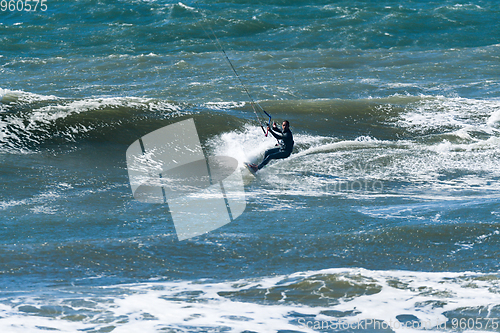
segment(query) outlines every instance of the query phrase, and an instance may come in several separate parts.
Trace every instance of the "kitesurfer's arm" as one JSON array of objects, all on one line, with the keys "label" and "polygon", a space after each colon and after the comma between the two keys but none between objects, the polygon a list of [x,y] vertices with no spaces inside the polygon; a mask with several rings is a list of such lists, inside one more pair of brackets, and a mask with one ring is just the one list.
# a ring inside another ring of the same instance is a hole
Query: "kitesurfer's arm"
[{"label": "kitesurfer's arm", "polygon": [[[277,139],[279,140],[283,139],[283,135],[281,130],[273,125],[273,126],[272,130],[268,125],[268,129],[271,134]],[[280,133],[275,133],[278,132]]]}]

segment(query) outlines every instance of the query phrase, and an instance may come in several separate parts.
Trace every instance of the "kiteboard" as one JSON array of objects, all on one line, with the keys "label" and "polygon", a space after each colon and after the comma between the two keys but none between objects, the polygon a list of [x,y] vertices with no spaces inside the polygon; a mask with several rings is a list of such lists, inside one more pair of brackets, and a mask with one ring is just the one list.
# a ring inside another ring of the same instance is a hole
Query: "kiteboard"
[{"label": "kiteboard", "polygon": [[251,174],[255,176],[257,171],[252,168],[252,164],[250,163],[245,162],[244,164],[246,168],[250,171]]}]

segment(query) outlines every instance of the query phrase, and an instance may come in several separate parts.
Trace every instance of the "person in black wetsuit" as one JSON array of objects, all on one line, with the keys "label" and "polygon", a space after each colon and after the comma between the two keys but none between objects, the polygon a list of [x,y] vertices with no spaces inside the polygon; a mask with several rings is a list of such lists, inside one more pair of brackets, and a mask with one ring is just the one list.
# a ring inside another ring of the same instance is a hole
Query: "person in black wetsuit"
[{"label": "person in black wetsuit", "polygon": [[250,165],[254,172],[256,172],[268,164],[271,160],[276,159],[282,159],[286,158],[290,156],[292,152],[294,144],[292,132],[290,130],[288,121],[284,120],[282,124],[282,131],[278,128],[276,123],[273,123],[272,129],[268,127],[269,132],[277,139],[279,143],[278,147],[266,150],[263,161],[259,165],[251,164]]}]

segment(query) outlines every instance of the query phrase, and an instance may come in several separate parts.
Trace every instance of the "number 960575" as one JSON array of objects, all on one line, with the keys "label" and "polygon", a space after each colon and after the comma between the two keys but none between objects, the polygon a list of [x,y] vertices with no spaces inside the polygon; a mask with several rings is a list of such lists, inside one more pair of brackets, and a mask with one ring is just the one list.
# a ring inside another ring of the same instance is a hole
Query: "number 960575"
[{"label": "number 960575", "polygon": [[4,12],[7,11],[13,12],[18,11],[16,12],[28,11],[26,12],[33,11],[45,11],[48,9],[47,4],[47,0],[8,0],[10,1],[4,0],[0,0],[0,10]]}]

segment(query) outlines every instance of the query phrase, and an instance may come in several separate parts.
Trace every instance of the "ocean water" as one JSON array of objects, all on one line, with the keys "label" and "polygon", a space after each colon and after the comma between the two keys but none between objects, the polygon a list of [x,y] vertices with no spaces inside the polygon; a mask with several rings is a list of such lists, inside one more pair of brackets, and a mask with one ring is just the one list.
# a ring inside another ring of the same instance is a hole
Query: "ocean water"
[{"label": "ocean water", "polygon": [[[398,1],[242,1],[169,1],[47,0],[28,13],[26,1],[0,5],[0,332],[19,332],[500,332],[500,31],[498,2],[490,0]],[[234,157],[245,176],[246,211],[232,222],[207,234],[179,242],[168,206],[134,201],[127,171],[126,150],[135,140],[157,129],[192,117],[205,154]],[[263,135],[246,94],[216,44],[214,32],[251,95],[278,122],[289,119],[296,143],[290,158],[272,162],[253,177],[244,170],[243,161],[258,161],[275,142]]]}]

